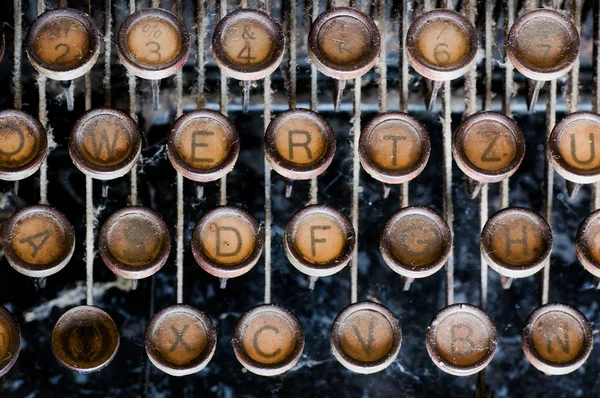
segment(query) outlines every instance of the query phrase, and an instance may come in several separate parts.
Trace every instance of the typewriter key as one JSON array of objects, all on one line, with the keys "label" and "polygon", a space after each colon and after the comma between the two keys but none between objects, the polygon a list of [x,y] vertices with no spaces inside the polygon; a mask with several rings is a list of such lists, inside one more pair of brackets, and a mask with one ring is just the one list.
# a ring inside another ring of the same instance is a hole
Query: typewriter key
[{"label": "typewriter key", "polygon": [[600,157],[595,154],[600,151],[600,117],[597,113],[583,112],[576,112],[567,116],[555,126],[548,140],[549,158],[557,172],[568,181],[581,184],[591,183],[600,181]]},{"label": "typewriter key", "polygon": [[0,112],[0,179],[11,181],[21,180],[30,176],[38,170],[46,158],[48,149],[47,138],[46,131],[38,120],[30,115],[19,110],[4,110]]},{"label": "typewriter key", "polygon": [[295,180],[305,180],[322,174],[332,162],[336,147],[336,141],[335,134],[330,124],[322,117],[313,111],[302,109],[292,109],[284,112],[276,116],[270,123],[265,133],[264,142],[265,156],[275,171],[284,177]]},{"label": "typewriter key", "polygon": [[196,110],[179,118],[170,133],[167,145],[167,153],[173,167],[186,178],[202,183],[217,180],[231,171],[234,167],[238,157],[240,146],[238,133],[231,121],[220,113],[208,110]]},{"label": "typewriter key", "polygon": [[83,374],[94,372],[106,367],[113,359],[118,349],[120,337],[117,327],[112,319],[105,311],[93,306],[79,306],[69,310],[60,317],[53,330],[51,340],[53,354],[64,367]]},{"label": "typewriter key", "polygon": [[407,33],[406,42],[406,47],[408,59],[412,67],[419,73],[430,80],[439,81],[452,80],[464,75],[475,59],[477,51],[477,36],[475,28],[464,16],[452,10],[438,9],[422,14],[413,21]]},{"label": "typewriter key", "polygon": [[529,316],[522,333],[521,345],[525,355],[531,364],[539,370],[550,375],[564,375],[574,371],[584,364],[591,352],[593,344],[593,336],[589,321],[580,311],[569,305],[558,303],[551,303],[538,308]]},{"label": "typewriter key", "polygon": [[21,337],[19,327],[16,321],[10,312],[2,306],[0,306],[0,377],[6,374],[15,364],[19,355],[21,347]]},{"label": "typewriter key", "polygon": [[452,236],[446,221],[435,212],[426,207],[405,207],[392,215],[385,225],[380,239],[380,251],[385,262],[392,270],[407,278],[422,278],[432,275],[443,267],[451,251],[452,245]]},{"label": "typewriter key", "polygon": [[143,79],[158,80],[171,76],[183,67],[188,57],[190,49],[190,42],[189,33],[185,25],[177,16],[170,12],[159,8],[148,8],[139,10],[129,15],[118,30],[117,47],[119,58],[130,73]]},{"label": "typewriter key", "polygon": [[87,14],[74,9],[61,8],[45,12],[36,19],[28,31],[26,42],[26,51],[30,61],[39,73],[53,80],[66,81],[72,80],[82,76],[92,68],[99,56],[100,37],[94,23]]},{"label": "typewriter key", "polygon": [[73,255],[75,242],[74,229],[65,216],[57,210],[49,206],[43,205],[33,205],[19,210],[9,218],[3,229],[2,238],[4,253],[8,261],[13,268],[24,275],[41,278],[49,276],[56,273],[65,267]]},{"label": "typewriter key", "polygon": [[204,270],[212,275],[222,278],[236,277],[245,274],[253,268],[262,253],[263,243],[263,233],[257,220],[248,212],[232,206],[224,206],[211,210],[202,217],[195,226],[192,237],[192,250],[195,260]]},{"label": "typewriter key", "polygon": [[337,360],[345,367],[357,373],[366,374],[376,373],[388,367],[397,357],[399,353],[402,339],[402,334],[400,324],[391,311],[379,304],[372,302],[360,302],[349,305],[337,316],[333,324],[330,341],[333,353]]},{"label": "typewriter key", "polygon": [[146,329],[145,346],[148,357],[155,366],[166,373],[175,376],[183,376],[200,372],[210,361],[215,353],[217,336],[215,328],[210,318],[196,308],[187,305],[179,304],[165,308],[152,317]]},{"label": "typewriter key", "polygon": [[506,46],[506,52],[509,59],[516,69],[531,80],[544,81],[560,78],[570,71],[579,55],[580,47],[580,41],[579,34],[571,19],[564,16],[560,13],[549,9],[537,9],[525,13],[515,21],[509,33]]},{"label": "typewriter key", "polygon": [[502,181],[515,173],[524,158],[525,148],[525,140],[521,131],[515,122],[501,113],[493,112],[479,112],[470,116],[463,121],[454,136],[453,143],[454,159],[461,170],[470,178],[480,183],[494,183]]},{"label": "typewriter key", "polygon": [[457,376],[466,376],[474,374],[485,368],[491,361],[496,351],[498,338],[496,328],[491,319],[484,311],[475,306],[467,304],[455,304],[446,307],[438,312],[428,327],[426,337],[427,350],[434,364],[447,373]]},{"label": "typewriter key", "polygon": [[333,275],[345,267],[351,259],[355,244],[355,232],[349,219],[341,212],[331,207],[322,205],[314,205],[305,207],[296,213],[287,224],[284,236],[284,247],[288,259],[295,268],[308,275],[319,277]]},{"label": "typewriter key", "polygon": [[377,116],[368,123],[364,129],[359,142],[359,150],[360,162],[367,173],[377,180],[389,184],[398,184],[410,181],[420,174],[427,164],[430,153],[430,140],[428,134],[420,123],[412,117],[404,113],[388,112]]},{"label": "typewriter key", "polygon": [[262,376],[273,376],[281,374],[293,368],[301,357],[304,347],[304,335],[302,327],[296,317],[289,311],[279,306],[271,304],[257,306],[244,313],[235,326],[232,343],[235,355],[239,361],[247,370]]},{"label": "typewriter key", "polygon": [[212,44],[213,57],[221,69],[229,76],[238,80],[247,81],[259,80],[275,71],[283,59],[285,44],[285,39],[281,25],[270,16],[260,10],[246,9],[239,9],[227,15],[218,22],[213,33]]},{"label": "typewriter key", "polygon": [[117,275],[129,279],[137,280],[151,276],[161,269],[168,258],[171,246],[170,234],[167,226],[160,216],[150,209],[140,206],[130,206],[118,210],[109,217],[101,228],[99,235],[99,252],[106,266]]},{"label": "typewriter key", "polygon": [[550,227],[544,218],[531,210],[519,207],[512,207],[497,211],[486,223],[481,234],[480,249],[485,260],[489,266],[503,276],[514,278],[520,278],[530,276],[541,270],[549,259],[552,246],[552,233]]},{"label": "typewriter key", "polygon": [[600,209],[592,213],[583,221],[578,230],[575,242],[575,246],[578,258],[586,270],[596,277],[600,278]]},{"label": "typewriter key", "polygon": [[322,74],[337,79],[337,92],[335,98],[335,109],[338,110],[346,80],[358,78],[370,70],[375,63],[380,51],[380,35],[377,27],[371,18],[354,8],[339,7],[329,9],[320,15],[312,24],[308,39],[308,53],[311,61]]},{"label": "typewriter key", "polygon": [[98,108],[89,111],[80,118],[73,129],[69,145],[69,151],[72,159],[77,168],[87,175],[97,179],[108,180],[120,177],[128,173],[137,162],[141,151],[141,136],[134,120],[123,112],[114,109],[104,108]]}]

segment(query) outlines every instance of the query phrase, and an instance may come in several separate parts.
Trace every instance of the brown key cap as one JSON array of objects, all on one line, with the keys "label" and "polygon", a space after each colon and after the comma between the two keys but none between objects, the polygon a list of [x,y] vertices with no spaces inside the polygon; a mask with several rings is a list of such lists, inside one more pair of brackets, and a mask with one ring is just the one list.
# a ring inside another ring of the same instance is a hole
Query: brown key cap
[{"label": "brown key cap", "polygon": [[498,340],[496,328],[488,315],[478,307],[467,304],[455,304],[444,308],[438,312],[428,327],[426,337],[426,344],[427,350],[434,364],[447,373],[458,376],[465,376],[474,374],[485,368],[491,361],[496,351]]},{"label": "brown key cap", "polygon": [[304,335],[302,327],[295,316],[287,310],[279,306],[271,304],[265,304],[253,308],[242,315],[235,327],[232,342],[235,355],[241,364],[251,372],[263,376],[275,376],[286,372],[295,366],[302,354],[304,347]]},{"label": "brown key cap", "polygon": [[197,309],[188,305],[178,304],[163,309],[153,316],[146,329],[145,346],[148,357],[155,366],[166,373],[175,376],[184,376],[199,372],[209,363],[213,356],[216,348],[217,336],[215,327],[209,317]]},{"label": "brown key cap", "polygon": [[343,269],[351,259],[355,244],[355,231],[349,219],[341,212],[329,206],[321,205],[311,205],[303,208],[294,215],[287,225],[284,236],[284,247],[288,259],[295,268],[308,275],[320,277],[332,275]]},{"label": "brown key cap", "polygon": [[17,360],[21,349],[21,338],[19,326],[10,312],[4,307],[0,305],[0,377],[6,374],[13,367]]},{"label": "brown key cap", "polygon": [[62,81],[67,81],[75,79],[87,73],[95,64],[99,55],[100,41],[100,35],[94,23],[87,14],[74,9],[60,8],[44,12],[36,19],[29,29],[26,40],[26,51],[32,65],[43,75],[51,79]]},{"label": "brown key cap", "polygon": [[129,206],[116,211],[106,220],[99,233],[99,251],[104,262],[115,274],[125,278],[137,280],[151,276],[160,270],[167,260],[170,252],[171,244],[170,234],[167,226],[160,216],[150,209],[140,206]]},{"label": "brown key cap", "polygon": [[141,136],[136,123],[130,116],[118,110],[107,108],[98,108],[86,112],[78,121],[73,129],[69,145],[69,152],[74,163],[80,171],[96,179],[107,180],[118,178],[128,173],[139,160],[142,145]]},{"label": "brown key cap", "polygon": [[21,180],[30,176],[37,172],[47,156],[48,149],[47,136],[46,132],[42,125],[37,119],[26,113],[19,110],[4,110],[0,112],[0,179],[11,181]]},{"label": "brown key cap", "polygon": [[182,116],[178,119],[170,133],[167,145],[167,153],[173,167],[185,177],[194,181],[203,183],[216,180],[229,173],[234,167],[239,154],[240,145],[238,133],[235,127],[227,117],[217,112],[203,109],[193,111]]},{"label": "brown key cap", "polygon": [[75,236],[73,227],[63,214],[50,206],[42,205],[35,205],[20,209],[9,218],[4,227],[2,235],[2,239],[5,255],[10,265],[19,272],[28,276],[42,278],[56,273],[65,267],[73,256],[75,241]]},{"label": "brown key cap", "polygon": [[368,374],[378,372],[386,368],[395,361],[399,353],[402,339],[402,334],[400,324],[391,311],[379,304],[371,302],[359,302],[346,307],[336,318],[332,328],[330,341],[334,356],[345,367],[357,373]]},{"label": "brown key cap", "polygon": [[573,372],[585,363],[591,352],[593,344],[592,330],[588,319],[579,311],[575,308],[566,304],[552,303],[540,307],[533,312],[527,320],[522,333],[522,348],[527,358],[534,367],[549,375],[563,375]]},{"label": "brown key cap", "polygon": [[190,47],[190,38],[186,25],[174,14],[161,8],[149,8],[136,11],[127,17],[119,29],[117,40],[117,47],[119,58],[128,71],[138,77],[151,80],[160,80],[173,75],[183,67],[189,55]]}]

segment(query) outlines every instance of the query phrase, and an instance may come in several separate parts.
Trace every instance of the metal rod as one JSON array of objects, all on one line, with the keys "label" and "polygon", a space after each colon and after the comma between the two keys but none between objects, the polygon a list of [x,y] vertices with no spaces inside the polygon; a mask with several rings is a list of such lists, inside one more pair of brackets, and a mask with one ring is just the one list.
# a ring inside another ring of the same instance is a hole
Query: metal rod
[{"label": "metal rod", "polygon": [[198,75],[197,84],[197,95],[196,100],[198,108],[203,108],[206,106],[205,83],[206,78],[205,67],[205,47],[204,43],[207,33],[206,0],[197,0],[197,7],[196,24],[197,34],[197,44],[198,48],[197,61],[197,71]]},{"label": "metal rod", "polygon": [[289,105],[290,109],[296,108],[297,86],[297,41],[296,37],[297,33],[296,6],[296,0],[287,0],[288,6],[288,24],[289,56],[288,70],[289,76],[288,88],[289,100]]},{"label": "metal rod", "polygon": [[[408,85],[410,79],[407,55],[405,49],[406,36],[409,25],[409,1],[400,1],[399,12],[399,67],[399,108],[400,112],[408,113],[409,92]],[[400,185],[400,207],[403,208],[409,206],[409,183],[407,182]]]},{"label": "metal rod", "polygon": [[[184,277],[183,273],[184,259],[184,224],[185,220],[184,207],[184,176],[177,172],[176,182],[177,188],[177,216],[176,239],[176,251],[177,289],[177,304],[183,303],[183,289]],[[176,119],[180,118],[183,114],[183,84],[182,71],[178,70],[175,77],[176,83]],[[182,7],[178,0],[175,0],[178,16],[182,18]],[[201,49],[200,46],[198,52],[200,53]]]},{"label": "metal rod", "polygon": [[[219,105],[220,113],[227,117],[228,115],[227,105],[228,101],[228,79],[226,75],[222,69],[220,72],[220,90]],[[220,178],[220,205],[226,205],[227,201],[227,177],[226,175]],[[219,20],[225,17],[227,13],[227,0],[219,0]],[[245,8],[247,7],[247,3],[242,2],[242,7]],[[204,77],[204,71],[202,76]]]},{"label": "metal rod", "polygon": [[[127,72],[128,80],[129,106],[129,112],[130,116],[136,123],[138,122],[137,113],[137,96],[136,98],[137,81],[136,76],[129,72]],[[130,205],[136,205],[138,198],[137,167],[137,164],[130,170],[130,194],[129,201]],[[136,0],[129,0],[129,14],[134,13],[136,9]]]},{"label": "metal rod", "polygon": [[[85,259],[86,265],[86,305],[93,305],[93,285],[94,279],[93,274],[95,254],[94,245],[95,231],[94,233],[95,210],[93,202],[93,181],[92,177],[86,175],[86,245],[85,243],[86,253]],[[87,111],[91,109],[92,105],[92,96],[91,73],[87,72],[85,75],[85,110]],[[91,0],[86,0],[87,13],[91,13]]]},{"label": "metal rod", "polygon": [[112,29],[112,0],[105,0],[105,19],[104,42],[104,70],[103,81],[105,101],[105,105],[110,108],[111,104],[111,61]]},{"label": "metal rod", "polygon": [[[598,113],[600,106],[600,3],[595,1],[593,13],[593,87],[592,104],[592,111]],[[598,182],[593,184],[592,188],[591,209],[593,211],[600,209],[600,182]]]},{"label": "metal rod", "polygon": [[386,11],[386,0],[376,0],[377,18],[377,24],[380,32],[381,42],[379,55],[376,66],[378,82],[378,103],[379,113],[383,113],[387,112],[387,59],[386,55],[387,51],[386,44],[385,29],[386,19],[385,21]]},{"label": "metal rod", "polygon": [[[48,126],[47,107],[46,88],[47,78],[43,75],[38,73],[37,80],[39,101],[38,102],[38,119],[46,131]],[[40,204],[48,204],[47,194],[48,196],[47,163],[47,157],[40,167]],[[46,7],[45,0],[37,0],[37,14],[40,15],[45,11]],[[50,142],[54,140],[50,133],[47,135]]]},{"label": "metal rod", "polygon": [[487,111],[491,110],[493,93],[492,91],[493,71],[493,54],[492,50],[495,39],[493,32],[494,23],[493,16],[494,0],[485,0],[485,21],[484,19],[485,38],[485,93],[483,109]]},{"label": "metal rod", "polygon": [[[512,64],[509,60],[506,51],[505,51],[503,55],[504,88],[502,106],[502,111],[507,117],[512,118],[511,104],[511,100],[514,91],[513,87],[514,83],[514,68]],[[506,37],[514,22],[515,16],[515,0],[503,0],[504,14],[504,35]],[[510,184],[508,178],[500,183],[499,204],[500,210],[509,207],[509,194]]]},{"label": "metal rod", "polygon": [[23,12],[22,11],[21,0],[14,0],[13,4],[14,10],[14,59],[13,76],[14,98],[14,109],[21,109],[22,105],[22,84],[21,80],[22,58],[22,44],[23,40],[22,17]]},{"label": "metal rod", "polygon": [[[271,303],[271,276],[272,224],[272,213],[271,190],[271,168],[265,156],[264,163],[265,203],[264,207],[265,215],[265,240],[264,244],[265,256],[265,285],[264,300],[265,304]],[[271,79],[270,75],[264,78],[264,109],[263,114],[264,128],[265,132],[271,120],[271,108],[272,94]],[[264,0],[264,11],[271,16],[271,2],[268,0]]]},{"label": "metal rod", "polygon": [[[453,211],[452,184],[452,157],[451,138],[452,134],[451,125],[451,82],[446,80],[443,84],[443,99],[442,108],[443,130],[443,187],[444,195],[443,199],[444,217],[451,231],[451,235],[454,236],[453,223],[454,216]],[[449,306],[454,303],[454,256],[452,247],[446,266],[446,302]]]},{"label": "metal rod", "polygon": [[351,303],[357,302],[358,298],[358,247],[359,241],[358,237],[359,225],[359,197],[360,185],[359,178],[360,174],[359,153],[359,145],[361,122],[361,92],[362,78],[360,77],[355,79],[354,86],[354,114],[352,120],[353,148],[352,161],[353,159],[352,170],[352,210],[351,214],[353,227],[356,232],[356,236],[351,265]]}]

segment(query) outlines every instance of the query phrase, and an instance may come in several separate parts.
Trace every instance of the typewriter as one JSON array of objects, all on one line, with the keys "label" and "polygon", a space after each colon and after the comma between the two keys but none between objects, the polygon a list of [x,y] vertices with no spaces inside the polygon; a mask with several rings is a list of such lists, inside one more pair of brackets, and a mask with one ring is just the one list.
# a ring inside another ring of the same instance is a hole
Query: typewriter
[{"label": "typewriter", "polygon": [[9,397],[163,397],[314,397],[446,397],[599,397],[597,345],[600,279],[600,6],[591,0],[399,0],[395,1],[147,0],[6,0],[1,41],[0,150],[0,204],[2,248],[0,271],[0,396]]}]

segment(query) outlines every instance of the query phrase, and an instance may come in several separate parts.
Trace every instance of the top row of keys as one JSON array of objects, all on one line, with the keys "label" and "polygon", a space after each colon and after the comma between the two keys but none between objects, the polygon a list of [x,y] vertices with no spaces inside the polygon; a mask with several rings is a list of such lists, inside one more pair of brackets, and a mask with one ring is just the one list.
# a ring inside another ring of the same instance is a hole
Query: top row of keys
[{"label": "top row of keys", "polygon": [[[80,77],[91,69],[99,55],[100,35],[89,15],[73,9],[58,9],[43,13],[34,22],[27,35],[27,54],[34,67],[42,74],[53,80],[67,81]],[[322,73],[339,80],[341,89],[345,80],[359,77],[372,68],[380,51],[381,41],[379,30],[369,17],[356,9],[341,7],[326,10],[312,24],[308,39],[308,53],[311,60]],[[241,9],[228,14],[217,23],[212,39],[213,56],[218,65],[231,77],[245,81],[262,79],[277,69],[283,58],[285,47],[285,35],[280,24],[264,12],[251,9]],[[172,13],[161,9],[141,9],[126,18],[118,31],[117,48],[120,60],[131,73],[144,79],[157,80],[171,76],[184,66],[190,51],[190,35],[183,21]],[[554,79],[564,75],[572,68],[579,54],[580,44],[579,33],[570,19],[555,11],[538,9],[523,14],[514,24],[506,39],[507,55],[514,66],[528,78],[540,81]],[[440,9],[424,13],[415,19],[407,32],[406,46],[409,62],[422,76],[435,81],[452,80],[463,75],[475,60],[478,46],[476,29],[463,15],[451,10]]]}]

